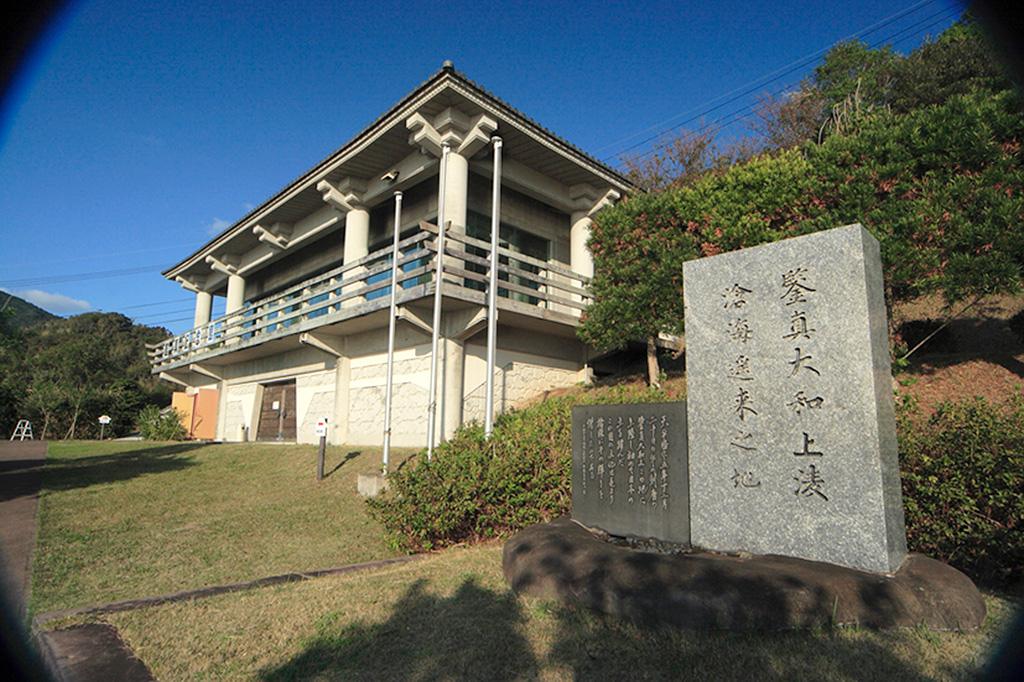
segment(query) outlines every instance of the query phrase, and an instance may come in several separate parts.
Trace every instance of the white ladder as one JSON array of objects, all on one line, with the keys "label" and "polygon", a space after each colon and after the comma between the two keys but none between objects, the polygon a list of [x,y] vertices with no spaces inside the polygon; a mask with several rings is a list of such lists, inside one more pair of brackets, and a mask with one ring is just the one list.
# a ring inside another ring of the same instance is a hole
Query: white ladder
[{"label": "white ladder", "polygon": [[29,420],[22,419],[18,421],[15,429],[10,439],[12,441],[17,440],[22,441],[26,439],[30,440],[34,440],[31,424]]}]

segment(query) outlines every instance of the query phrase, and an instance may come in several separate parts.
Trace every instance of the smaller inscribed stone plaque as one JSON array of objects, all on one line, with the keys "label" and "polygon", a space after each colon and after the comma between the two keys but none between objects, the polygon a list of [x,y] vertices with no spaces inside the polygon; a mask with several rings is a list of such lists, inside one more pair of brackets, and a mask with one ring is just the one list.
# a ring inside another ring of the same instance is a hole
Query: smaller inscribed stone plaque
[{"label": "smaller inscribed stone plaque", "polygon": [[879,243],[858,224],[693,261],[684,264],[684,280],[692,537],[695,545],[708,549],[786,555],[883,573],[895,572],[907,552],[898,466],[885,305]]},{"label": "smaller inscribed stone plaque", "polygon": [[572,517],[585,525],[599,528],[613,535],[649,538],[684,544],[690,541],[686,415],[686,402],[575,406],[572,412]]}]

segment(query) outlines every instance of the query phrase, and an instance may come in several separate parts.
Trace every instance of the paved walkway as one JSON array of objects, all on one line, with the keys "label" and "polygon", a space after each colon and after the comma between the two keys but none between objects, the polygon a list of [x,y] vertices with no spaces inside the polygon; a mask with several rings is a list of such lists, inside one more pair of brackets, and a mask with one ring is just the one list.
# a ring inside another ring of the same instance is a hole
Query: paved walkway
[{"label": "paved walkway", "polygon": [[38,504],[38,496],[47,449],[46,443],[39,441],[0,441],[0,547],[2,551],[0,558],[0,587],[20,618],[24,618],[29,582],[31,561],[36,539],[36,519]]},{"label": "paved walkway", "polygon": [[[7,626],[17,630],[25,618],[32,558],[36,543],[38,500],[47,450],[47,443],[39,441],[0,441],[0,586],[4,597],[16,616]],[[84,682],[115,680],[130,682],[153,680],[148,670],[121,641],[114,628],[104,625],[87,625],[65,630],[40,632],[37,641],[48,664],[49,676],[62,682]],[[38,669],[41,663],[16,646],[4,650],[5,659],[27,676],[39,679],[44,677]],[[24,635],[13,632],[8,634],[19,637]]]}]

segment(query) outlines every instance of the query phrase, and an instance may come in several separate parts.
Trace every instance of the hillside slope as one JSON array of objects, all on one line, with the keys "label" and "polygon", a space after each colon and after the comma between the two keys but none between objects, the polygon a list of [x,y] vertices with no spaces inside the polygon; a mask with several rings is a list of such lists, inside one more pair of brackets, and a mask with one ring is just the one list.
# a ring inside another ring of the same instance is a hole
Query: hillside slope
[{"label": "hillside slope", "polygon": [[31,303],[9,293],[0,292],[0,307],[5,317],[5,323],[9,329],[20,329],[57,318],[58,317]]}]

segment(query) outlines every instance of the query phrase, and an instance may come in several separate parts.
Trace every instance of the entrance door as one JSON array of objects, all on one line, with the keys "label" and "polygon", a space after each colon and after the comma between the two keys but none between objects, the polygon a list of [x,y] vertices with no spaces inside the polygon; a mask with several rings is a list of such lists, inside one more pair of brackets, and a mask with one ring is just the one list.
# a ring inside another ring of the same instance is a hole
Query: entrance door
[{"label": "entrance door", "polygon": [[296,390],[295,379],[283,382],[264,385],[262,402],[257,437],[258,441],[295,441],[297,432],[296,423]]}]

